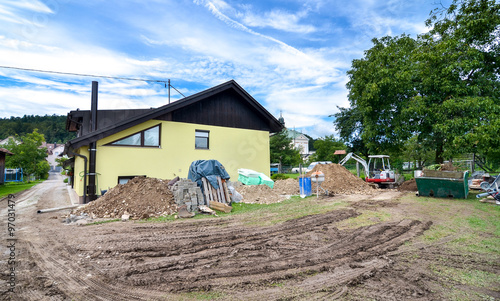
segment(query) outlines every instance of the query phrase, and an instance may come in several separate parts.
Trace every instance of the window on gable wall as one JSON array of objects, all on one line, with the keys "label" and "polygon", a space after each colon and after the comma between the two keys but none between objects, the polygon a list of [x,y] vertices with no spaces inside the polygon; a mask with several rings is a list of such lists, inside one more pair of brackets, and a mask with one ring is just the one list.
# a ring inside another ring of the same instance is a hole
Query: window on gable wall
[{"label": "window on gable wall", "polygon": [[209,149],[209,131],[199,130],[195,130],[195,148],[198,149]]},{"label": "window on gable wall", "polygon": [[112,142],[105,145],[120,146],[125,146],[148,147],[160,147],[160,129],[161,131],[160,125],[156,125],[156,126],[149,128],[139,132],[133,134],[121,139]]}]

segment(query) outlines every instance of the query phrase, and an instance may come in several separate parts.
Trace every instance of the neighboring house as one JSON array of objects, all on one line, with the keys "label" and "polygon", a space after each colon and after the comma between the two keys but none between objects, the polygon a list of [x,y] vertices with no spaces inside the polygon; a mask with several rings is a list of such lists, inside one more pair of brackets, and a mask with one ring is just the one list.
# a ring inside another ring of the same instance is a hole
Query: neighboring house
[{"label": "neighboring house", "polygon": [[[71,111],[68,115],[66,129],[78,132],[78,137],[66,143],[64,153],[73,158],[68,160],[74,167],[74,189],[81,198],[81,202],[94,199],[93,190],[98,196],[102,190],[106,190],[135,176],[145,176],[166,179],[172,179],[177,176],[186,178],[191,163],[196,160],[216,159],[226,168],[232,180],[237,181],[239,168],[246,168],[269,174],[270,153],[269,148],[269,133],[281,131],[282,125],[262,106],[249,94],[233,80],[155,109],[137,110],[97,110],[96,130],[91,132],[91,111]],[[84,195],[84,191],[89,192],[89,199]],[[90,175],[83,178],[85,171]],[[89,172],[95,168],[95,173]]]},{"label": "neighboring house", "polygon": [[287,133],[288,137],[292,139],[292,142],[291,142],[295,149],[299,149],[301,156],[307,156],[309,153],[309,139],[303,134],[295,130],[287,129]]},{"label": "neighboring house", "polygon": [[2,184],[4,183],[5,173],[4,175],[5,169],[5,161],[6,155],[13,155],[11,152],[6,149],[2,148],[0,148],[0,184]]},{"label": "neighboring house", "polygon": [[309,151],[309,138],[302,133],[295,130],[289,129],[285,127],[285,121],[282,115],[282,112],[280,112],[280,116],[278,120],[283,127],[286,128],[286,131],[288,138],[292,139],[291,143],[294,148],[299,150],[300,154],[303,159],[307,158],[311,153]]},{"label": "neighboring house", "polygon": [[56,158],[58,158],[60,154],[64,153],[64,144],[59,144],[55,143],[53,144],[44,142],[42,146],[40,147],[46,147],[47,149],[47,158],[46,158],[51,167],[51,171],[61,172],[62,167],[58,166],[57,167],[58,163],[56,162]]},{"label": "neighboring house", "polygon": [[8,137],[2,140],[0,140],[0,146],[3,145],[5,145],[9,143],[9,140],[14,140],[16,144],[20,144],[21,142],[22,141],[18,141],[15,137],[11,136]]}]

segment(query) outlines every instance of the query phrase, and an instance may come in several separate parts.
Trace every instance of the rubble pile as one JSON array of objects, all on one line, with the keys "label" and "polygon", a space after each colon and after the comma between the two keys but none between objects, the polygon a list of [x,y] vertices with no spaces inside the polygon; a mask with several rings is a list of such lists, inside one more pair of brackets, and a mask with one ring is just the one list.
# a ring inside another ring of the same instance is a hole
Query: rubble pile
[{"label": "rubble pile", "polygon": [[155,178],[140,177],[136,177],[124,184],[120,184],[109,190],[105,195],[90,203],[74,211],[73,214],[78,215],[85,213],[94,218],[119,218],[123,215],[129,215],[131,219],[141,219],[158,216],[170,215],[177,212],[177,206],[175,202],[173,194],[168,186],[168,181]]},{"label": "rubble pile", "polygon": [[[354,175],[344,167],[338,164],[333,163],[331,164],[319,164],[314,167],[313,170],[306,174],[310,177],[313,172],[320,171],[324,173],[325,179],[321,186],[328,191],[330,195],[339,194],[373,194],[376,190],[367,183]],[[316,191],[316,185],[313,181],[311,188],[314,194]]]},{"label": "rubble pile", "polygon": [[289,178],[285,180],[277,180],[275,181],[273,190],[277,192],[278,194],[283,195],[298,195],[300,192],[298,179]]},{"label": "rubble pile", "polygon": [[418,191],[418,190],[415,178],[410,180],[406,181],[401,184],[398,188],[399,191],[409,191],[411,192]]},{"label": "rubble pile", "polygon": [[287,196],[281,195],[278,192],[266,185],[242,185],[237,188],[237,190],[243,197],[242,203],[251,203],[268,204],[280,202],[288,197]]}]

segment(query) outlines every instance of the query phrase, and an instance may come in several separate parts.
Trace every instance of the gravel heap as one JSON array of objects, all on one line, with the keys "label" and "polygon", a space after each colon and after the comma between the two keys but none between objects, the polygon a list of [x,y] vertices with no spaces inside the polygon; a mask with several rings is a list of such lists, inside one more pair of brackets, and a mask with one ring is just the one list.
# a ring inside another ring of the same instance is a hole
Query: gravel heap
[{"label": "gravel heap", "polygon": [[[320,171],[325,174],[325,180],[320,186],[329,191],[329,195],[340,194],[373,194],[376,190],[367,183],[354,175],[344,167],[338,164],[333,163],[331,164],[317,164],[311,172],[307,173],[307,176],[311,176],[312,172]],[[312,181],[312,192],[316,193],[316,184]],[[319,189],[319,190],[321,194],[321,189]]]},{"label": "gravel heap", "polygon": [[105,195],[86,205],[75,210],[73,214],[78,215],[86,213],[93,218],[119,218],[127,211],[131,219],[142,219],[152,217],[170,215],[178,211],[175,202],[173,194],[168,187],[168,180],[163,180],[155,178],[140,177],[136,177],[124,184],[120,184],[109,190]]}]

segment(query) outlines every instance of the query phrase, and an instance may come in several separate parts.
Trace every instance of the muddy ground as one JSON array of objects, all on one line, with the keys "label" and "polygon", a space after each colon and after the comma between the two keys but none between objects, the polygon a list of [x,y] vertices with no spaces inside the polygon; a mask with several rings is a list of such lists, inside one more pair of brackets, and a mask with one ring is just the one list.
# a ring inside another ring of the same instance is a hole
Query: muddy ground
[{"label": "muddy ground", "polygon": [[[0,202],[2,229],[0,233],[3,248],[0,260],[0,300],[283,300],[449,300],[450,291],[457,287],[468,293],[469,300],[494,300],[500,297],[499,291],[488,286],[480,287],[467,285],[451,277],[440,276],[435,270],[442,266],[459,269],[468,267],[498,276],[500,256],[492,258],[481,253],[473,254],[455,251],[444,246],[452,237],[439,237],[431,243],[422,242],[422,234],[444,221],[415,206],[403,193],[395,191],[381,191],[374,195],[339,195],[317,199],[318,205],[342,201],[344,205],[325,213],[312,215],[264,226],[244,223],[245,214],[157,223],[132,221],[83,226],[65,225],[61,223],[62,212],[36,214],[37,210],[70,204],[61,176],[54,175],[49,180],[16,197],[15,241],[8,240],[7,221],[8,206],[6,198]],[[11,276],[9,258],[12,254],[6,245],[15,243],[15,276]],[[353,227],[350,223],[361,219],[369,215],[368,223]],[[261,211],[259,218],[266,219],[266,211]],[[13,292],[8,290],[14,283]]]}]

